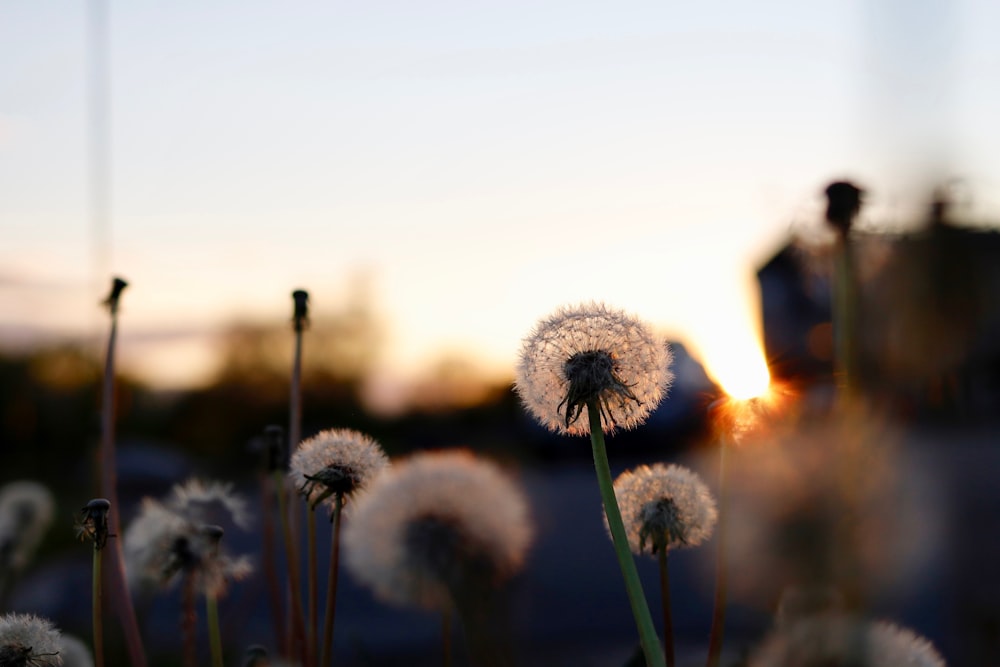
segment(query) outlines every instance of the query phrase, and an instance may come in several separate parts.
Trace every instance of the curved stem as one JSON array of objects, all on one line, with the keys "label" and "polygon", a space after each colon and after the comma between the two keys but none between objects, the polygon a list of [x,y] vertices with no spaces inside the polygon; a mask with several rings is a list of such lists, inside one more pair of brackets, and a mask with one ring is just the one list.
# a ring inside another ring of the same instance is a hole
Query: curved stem
[{"label": "curved stem", "polygon": [[664,652],[667,667],[674,667],[675,663],[674,638],[670,596],[670,589],[668,565],[668,550],[660,547],[658,555],[660,579],[661,601],[663,616]]},{"label": "curved stem", "polygon": [[181,623],[182,635],[183,659],[184,667],[197,667],[196,621],[194,577],[189,573],[185,573],[183,582]]},{"label": "curved stem", "polygon": [[301,597],[301,580],[297,552],[294,547],[294,542],[288,514],[286,492],[284,481],[284,474],[280,470],[274,471],[275,489],[279,506],[279,518],[281,523],[285,545],[291,602],[292,633],[294,638],[288,642],[293,654],[297,653],[304,664],[306,653],[303,611]]},{"label": "curved stem", "polygon": [[219,620],[217,599],[215,595],[209,594],[206,597],[206,614],[208,625],[212,664],[212,667],[223,667],[223,655]]},{"label": "curved stem", "polygon": [[724,633],[727,590],[727,575],[728,571],[726,549],[726,526],[728,495],[726,460],[727,445],[724,436],[720,441],[719,493],[718,516],[716,532],[718,536],[717,552],[716,583],[712,621],[707,662],[707,667],[718,667],[720,660]]},{"label": "curved stem", "polygon": [[[108,500],[113,508],[119,507],[117,489],[117,468],[115,440],[115,363],[118,319],[117,314],[117,300],[111,304],[111,326],[107,345],[102,387],[101,436],[99,451],[99,484],[102,497]],[[122,540],[115,540],[109,551],[109,584],[111,600],[124,634],[131,664],[135,667],[146,667],[147,661],[132,600],[125,574]],[[109,532],[113,535],[122,535],[117,511],[109,514]]]},{"label": "curved stem", "polygon": [[288,656],[288,637],[284,630],[285,624],[282,612],[281,596],[277,568],[274,539],[275,532],[273,512],[274,507],[271,503],[271,486],[266,475],[262,474],[259,481],[260,485],[261,508],[263,540],[262,550],[263,556],[263,568],[266,578],[271,618],[280,655]]},{"label": "curved stem", "polygon": [[93,557],[92,586],[92,611],[93,639],[95,662],[95,667],[104,667],[103,632],[102,605],[102,551],[95,543]]},{"label": "curved stem", "polygon": [[613,482],[607,457],[599,406],[596,400],[590,400],[587,405],[594,461],[601,495],[608,521],[614,547],[625,582],[625,586],[636,623],[646,663],[650,667],[665,667],[664,659],[634,561],[628,543],[621,515],[613,489]]},{"label": "curved stem", "polygon": [[332,646],[335,616],[335,610],[339,568],[339,552],[341,517],[343,502],[343,494],[337,492],[331,517],[332,526],[331,551],[329,567],[323,641],[322,660],[320,664],[324,667],[328,667],[332,661]]},{"label": "curved stem", "polygon": [[315,509],[310,506],[306,514],[307,528],[307,539],[308,561],[307,584],[308,628],[307,649],[309,656],[308,664],[313,664],[317,647],[318,627],[317,558],[316,549],[316,522]]}]

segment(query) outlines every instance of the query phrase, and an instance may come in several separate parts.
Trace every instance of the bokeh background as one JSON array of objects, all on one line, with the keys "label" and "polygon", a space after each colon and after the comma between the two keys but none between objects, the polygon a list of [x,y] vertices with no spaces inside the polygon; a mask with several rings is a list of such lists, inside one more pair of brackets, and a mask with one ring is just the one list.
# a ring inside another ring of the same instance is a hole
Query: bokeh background
[{"label": "bokeh background", "polygon": [[[93,495],[106,294],[113,274],[130,281],[122,300],[118,410],[124,521],[144,494],[157,495],[192,474],[230,479],[253,498],[255,461],[246,446],[267,424],[287,424],[293,288],[311,294],[311,324],[305,339],[304,435],[340,425],[375,434],[393,456],[436,447],[469,447],[501,461],[526,485],[539,523],[539,540],[517,599],[519,635],[529,656],[612,665],[630,653],[631,620],[600,612],[625,600],[603,532],[586,443],[547,436],[524,415],[510,389],[518,344],[536,320],[563,304],[599,299],[640,314],[675,343],[677,383],[644,429],[614,437],[611,462],[616,472],[642,461],[685,459],[712,474],[707,406],[726,389],[758,388],[769,372],[815,405],[825,405],[832,389],[828,257],[822,191],[830,180],[849,177],[867,190],[859,237],[865,283],[867,396],[897,425],[902,451],[934,472],[922,486],[949,527],[909,586],[883,601],[884,611],[929,635],[956,665],[1000,662],[993,562],[999,495],[993,490],[998,386],[998,206],[1000,6],[984,1],[615,3],[563,2],[170,3],[0,3],[0,439],[3,480],[38,478],[58,494],[57,520],[32,568],[6,591],[5,607],[46,612],[83,636],[88,552],[73,542],[70,515]],[[344,657],[366,664],[433,650],[435,619],[386,610],[348,580],[343,595]],[[690,611],[678,631],[695,653],[707,637],[711,550],[681,555],[676,603]],[[751,645],[771,623],[769,608],[736,608],[734,647]],[[232,616],[233,643],[269,640],[262,605],[251,621]],[[161,600],[144,622],[147,635],[174,623],[173,606]],[[947,217],[927,213],[933,197],[949,202]],[[245,551],[259,548],[255,535],[232,536]],[[252,585],[233,594],[263,604]]]}]

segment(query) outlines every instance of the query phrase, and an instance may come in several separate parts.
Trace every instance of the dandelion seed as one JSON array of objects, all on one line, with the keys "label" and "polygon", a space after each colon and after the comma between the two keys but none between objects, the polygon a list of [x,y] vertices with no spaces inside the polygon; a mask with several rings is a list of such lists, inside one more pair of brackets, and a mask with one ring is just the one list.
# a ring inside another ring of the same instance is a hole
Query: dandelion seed
[{"label": "dandelion seed", "polygon": [[452,605],[457,594],[494,588],[520,569],[532,534],[525,501],[519,490],[496,467],[465,452],[422,453],[390,468],[375,480],[366,493],[357,500],[352,520],[344,531],[347,566],[360,581],[372,587],[379,597],[395,604],[412,604],[426,608],[445,610]]},{"label": "dandelion seed", "polygon": [[4,667],[56,667],[64,665],[59,653],[60,645],[60,633],[49,620],[30,614],[11,613],[0,616],[0,664]]},{"label": "dandelion seed", "polygon": [[588,419],[579,419],[588,404],[592,403],[600,407],[603,429],[608,432],[618,427],[630,429],[642,423],[664,396],[674,376],[669,368],[672,358],[669,346],[655,335],[647,325],[623,312],[600,304],[589,304],[560,310],[540,323],[523,342],[517,371],[515,388],[526,407],[541,424],[553,431],[571,435],[590,433]]},{"label": "dandelion seed", "polygon": [[15,573],[23,569],[30,561],[52,521],[55,504],[52,494],[44,485],[30,481],[17,481],[6,484],[0,489],[0,582],[9,573]]},{"label": "dandelion seed", "polygon": [[620,475],[614,482],[614,491],[618,500],[630,547],[634,554],[655,554],[660,551],[700,545],[711,537],[717,518],[717,509],[711,493],[696,473],[681,466],[656,464],[652,466],[644,465]]},{"label": "dandelion seed", "polygon": [[224,482],[193,479],[182,484],[174,486],[167,504],[176,513],[195,523],[210,524],[226,523],[230,521],[243,530],[248,530],[252,522],[246,500],[233,492],[233,484]]},{"label": "dandelion seed", "polygon": [[339,494],[344,499],[350,498],[363,488],[389,463],[380,446],[370,437],[349,429],[325,430],[313,437],[302,442],[291,458],[289,477],[311,507],[315,508],[319,503],[326,501],[332,504],[332,496]]},{"label": "dandelion seed", "polygon": [[834,615],[819,615],[797,621],[773,633],[753,652],[748,667],[798,667],[802,665],[842,665],[854,667],[898,667],[902,665],[917,667],[945,667],[946,663],[930,642],[911,631],[887,622],[865,623],[849,617]]}]

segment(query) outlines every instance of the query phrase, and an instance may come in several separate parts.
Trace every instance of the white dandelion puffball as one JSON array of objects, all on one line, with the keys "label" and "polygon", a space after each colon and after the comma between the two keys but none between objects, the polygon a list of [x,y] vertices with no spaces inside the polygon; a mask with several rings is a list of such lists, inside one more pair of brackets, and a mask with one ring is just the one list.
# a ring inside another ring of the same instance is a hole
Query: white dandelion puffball
[{"label": "white dandelion puffball", "polygon": [[174,512],[194,523],[205,524],[218,524],[231,522],[243,530],[248,530],[252,523],[246,500],[234,492],[232,483],[212,480],[202,480],[194,478],[173,486],[167,504]]},{"label": "white dandelion puffball", "polygon": [[42,484],[26,480],[9,482],[0,488],[0,560],[0,579],[9,570],[13,572],[19,571],[26,567],[43,539],[52,521],[55,508],[55,501],[51,492]]},{"label": "white dandelion puffball", "polygon": [[802,665],[842,665],[854,667],[946,667],[945,661],[930,642],[911,631],[887,622],[866,623],[852,618],[835,615],[819,615],[797,621],[772,633],[751,655],[749,667],[798,667]]},{"label": "white dandelion puffball", "polygon": [[288,476],[295,487],[307,500],[311,507],[324,501],[332,504],[339,493],[345,501],[366,487],[376,475],[388,465],[388,460],[381,447],[375,440],[359,432],[347,429],[324,430],[301,443],[291,458]]},{"label": "white dandelion puffball", "polygon": [[253,571],[248,557],[231,557],[220,547],[221,529],[215,526],[198,523],[180,514],[173,508],[148,497],[143,500],[140,514],[125,531],[124,550],[128,579],[132,587],[168,588],[181,576],[193,576],[198,591],[217,597],[225,592],[228,582],[245,578]]},{"label": "white dandelion puffball", "polygon": [[644,323],[622,311],[598,303],[561,309],[539,323],[523,341],[516,373],[515,388],[528,411],[544,426],[552,431],[572,435],[590,434],[589,419],[585,413],[589,402],[595,402],[600,408],[603,431],[610,432],[617,427],[630,429],[640,425],[663,398],[673,379],[670,367],[672,356],[669,346]]},{"label": "white dandelion puffball", "polygon": [[391,603],[435,609],[446,609],[460,594],[494,588],[519,570],[532,535],[526,501],[518,488],[495,465],[463,451],[420,453],[386,470],[357,501],[350,521],[345,528],[344,541],[347,567],[358,580],[371,587],[377,596]]},{"label": "white dandelion puffball", "polygon": [[644,465],[621,474],[613,483],[614,491],[619,504],[630,548],[634,554],[655,554],[661,549],[669,550],[700,545],[711,537],[717,518],[716,504],[708,488],[697,474],[683,466],[656,464],[652,466]]},{"label": "white dandelion puffball", "polygon": [[10,613],[0,616],[0,665],[30,665],[34,667],[57,667],[64,664],[59,652],[60,646],[60,634],[51,621],[31,614]]}]

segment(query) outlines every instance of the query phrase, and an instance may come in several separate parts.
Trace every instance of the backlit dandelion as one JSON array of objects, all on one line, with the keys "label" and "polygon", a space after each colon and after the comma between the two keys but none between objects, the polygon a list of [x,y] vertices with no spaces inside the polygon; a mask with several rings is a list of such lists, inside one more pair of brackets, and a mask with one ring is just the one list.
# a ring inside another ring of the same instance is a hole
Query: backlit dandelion
[{"label": "backlit dandelion", "polygon": [[26,480],[11,482],[0,488],[0,589],[9,574],[19,572],[27,565],[44,536],[52,521],[55,503],[52,493],[44,486],[35,482]]},{"label": "backlit dandelion", "polygon": [[614,482],[614,490],[619,503],[631,550],[638,555],[644,553],[655,555],[658,551],[697,546],[710,538],[717,519],[716,503],[707,487],[696,473],[679,465],[656,464],[652,466],[644,465],[620,475]]},{"label": "backlit dandelion", "polygon": [[[327,608],[322,661],[326,665],[332,646],[333,620],[339,562],[339,540],[341,511],[346,501],[362,490],[389,463],[380,446],[371,438],[359,432],[347,429],[325,430],[301,443],[291,458],[288,477],[312,510],[325,501],[330,505],[333,528],[327,598]],[[317,575],[315,533],[315,518],[311,511],[307,522],[308,561],[308,616],[309,644],[314,645],[318,617],[317,600]]]},{"label": "backlit dandelion", "polygon": [[196,583],[196,588],[206,594],[218,596],[225,591],[228,581],[245,578],[253,569],[247,557],[232,558],[218,547],[218,540],[205,524],[199,524],[179,514],[173,509],[151,498],[145,498],[140,514],[126,531],[124,545],[130,580],[141,585],[163,588],[171,586],[183,575],[191,575]]},{"label": "backlit dandelion", "polygon": [[350,571],[385,601],[436,609],[447,608],[464,588],[496,586],[520,569],[532,535],[525,497],[495,465],[464,452],[421,453],[387,470],[358,501],[351,521],[345,531],[346,558]]},{"label": "backlit dandelion", "polygon": [[657,464],[651,466],[644,465],[620,475],[614,482],[614,491],[619,504],[629,547],[636,554],[646,553],[658,557],[664,622],[665,661],[670,667],[674,664],[673,637],[667,552],[674,549],[697,546],[710,538],[717,519],[717,510],[710,492],[697,474],[681,466]]},{"label": "backlit dandelion", "polygon": [[60,633],[49,620],[30,614],[11,613],[0,616],[0,664],[4,667],[56,667],[64,665],[59,653],[60,647]]},{"label": "backlit dandelion", "polygon": [[312,508],[324,501],[334,504],[334,496],[339,495],[346,500],[365,487],[389,461],[379,445],[371,438],[359,432],[347,429],[334,429],[324,431],[302,442],[291,458],[289,477]]},{"label": "backlit dandelion", "polygon": [[[664,666],[664,659],[628,542],[613,487],[604,434],[620,426],[627,429],[640,425],[663,397],[673,378],[670,366],[672,355],[668,345],[636,318],[601,304],[588,304],[560,310],[538,324],[523,342],[516,374],[516,389],[529,412],[543,425],[553,431],[571,435],[589,434],[602,502],[646,662],[653,667]],[[586,420],[579,419],[586,410]]]},{"label": "backlit dandelion", "polygon": [[619,427],[630,429],[642,423],[663,397],[674,376],[669,368],[672,358],[669,346],[644,323],[622,311],[598,303],[562,309],[539,323],[523,342],[516,374],[516,389],[526,407],[539,422],[550,430],[572,435],[588,434],[590,428],[587,419],[579,419],[585,407],[592,402],[600,408],[602,428],[607,432]]},{"label": "backlit dandelion", "polygon": [[749,663],[749,667],[798,667],[802,665],[820,665],[862,667],[898,667],[902,665],[917,667],[945,667],[945,661],[929,641],[909,630],[887,622],[868,623],[845,616],[822,614],[797,621],[772,633],[752,654]]},{"label": "backlit dandelion", "polygon": [[418,454],[388,469],[374,481],[366,493],[358,499],[344,535],[348,567],[358,580],[371,587],[379,598],[395,604],[410,605],[441,611],[445,662],[450,662],[450,616],[453,609],[459,613],[473,664],[509,664],[513,660],[504,657],[511,644],[503,638],[505,623],[496,614],[495,598],[504,583],[521,568],[532,534],[526,501],[518,488],[493,464],[463,451]]}]

